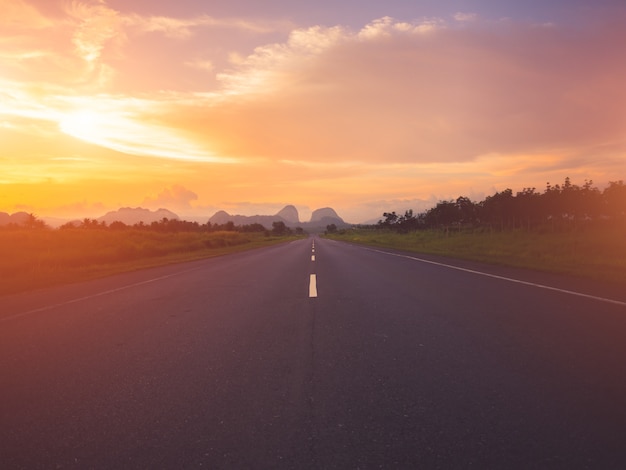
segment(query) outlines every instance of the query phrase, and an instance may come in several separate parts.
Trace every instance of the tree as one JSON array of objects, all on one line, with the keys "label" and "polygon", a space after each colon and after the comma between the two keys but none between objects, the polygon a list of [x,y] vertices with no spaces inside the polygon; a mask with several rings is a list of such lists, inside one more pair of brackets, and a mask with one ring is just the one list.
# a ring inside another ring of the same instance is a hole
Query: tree
[{"label": "tree", "polygon": [[27,220],[23,224],[26,228],[31,229],[41,229],[46,228],[46,226],[45,222],[37,218],[33,213],[29,213],[28,216]]},{"label": "tree", "polygon": [[517,193],[515,199],[516,203],[517,213],[520,218],[520,223],[523,223],[526,227],[529,230],[541,220],[541,213],[540,209],[541,205],[541,195],[536,190],[536,188],[525,188],[520,192]]},{"label": "tree", "polygon": [[396,223],[398,219],[398,216],[394,210],[393,212],[389,213],[385,212],[382,216],[386,219],[384,220],[379,220],[377,225],[381,228],[392,228]]},{"label": "tree", "polygon": [[438,227],[444,228],[447,232],[451,225],[460,221],[460,213],[457,204],[452,201],[439,201],[436,206],[428,211],[425,216],[425,221],[428,226],[433,228]]},{"label": "tree", "polygon": [[552,230],[585,226],[604,219],[626,223],[626,185],[623,180],[609,182],[608,186],[601,192],[593,185],[593,180],[586,180],[583,186],[574,185],[568,176],[562,184],[551,185],[548,181],[544,192],[539,194],[534,187],[526,187],[514,196],[510,188],[487,197],[482,201],[475,203],[463,195],[455,200],[437,202],[435,207],[415,216],[412,210],[407,210],[404,215],[399,215],[395,212],[383,212],[384,219],[379,220],[375,227],[382,229],[389,229],[404,233],[421,228],[444,228],[447,232],[450,227],[471,224],[475,226],[487,226],[491,229],[498,226],[500,230],[523,228],[530,230],[550,223]]},{"label": "tree", "polygon": [[248,224],[240,226],[240,231],[245,233],[246,232],[265,232],[266,230],[264,226],[262,224],[258,223],[251,223],[253,224]]},{"label": "tree", "polygon": [[476,222],[477,214],[475,204],[467,197],[461,196],[457,198],[455,203],[457,207],[459,213],[460,223],[465,224],[472,224]]},{"label": "tree", "polygon": [[602,214],[602,204],[603,206],[602,196],[598,188],[593,186],[593,180],[585,180],[585,184],[582,186],[581,193],[581,205],[584,217],[594,220],[598,220]]},{"label": "tree", "polygon": [[106,228],[106,223],[107,222],[103,221],[99,223],[96,219],[84,218],[80,226],[82,228],[87,229],[91,229]]},{"label": "tree", "polygon": [[514,226],[514,206],[515,202],[511,189],[506,189],[501,192],[497,192],[492,196],[488,196],[481,204],[481,218],[488,222],[490,225],[495,224],[499,224],[502,231],[505,227],[505,224],[510,227]]},{"label": "tree", "polygon": [[609,186],[605,188],[602,194],[602,198],[604,199],[607,215],[616,220],[624,219],[626,212],[626,186],[622,180],[614,181],[609,182]]},{"label": "tree", "polygon": [[286,234],[290,232],[288,228],[283,221],[276,221],[272,223],[272,234],[275,235],[281,236]]},{"label": "tree", "polygon": [[413,209],[405,210],[405,214],[397,218],[396,226],[396,230],[401,233],[407,233],[418,229],[419,220],[413,213]]},{"label": "tree", "polygon": [[335,233],[337,232],[337,228],[336,224],[333,223],[326,226],[326,233]]},{"label": "tree", "polygon": [[123,222],[119,221],[115,221],[108,225],[111,230],[117,230],[115,231],[124,230],[128,228],[128,225]]}]

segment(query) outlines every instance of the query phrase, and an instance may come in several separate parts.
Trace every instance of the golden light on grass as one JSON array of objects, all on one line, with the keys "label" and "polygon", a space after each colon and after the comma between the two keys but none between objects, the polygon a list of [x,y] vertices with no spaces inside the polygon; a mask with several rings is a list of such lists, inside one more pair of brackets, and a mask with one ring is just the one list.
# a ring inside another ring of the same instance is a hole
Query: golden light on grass
[{"label": "golden light on grass", "polygon": [[130,229],[121,231],[94,229],[85,230],[81,229],[37,230],[18,229],[14,230],[0,230],[0,282],[0,296],[12,293],[65,283],[75,282],[148,267],[201,259],[289,241],[293,236],[267,236],[263,233],[244,233],[228,231],[163,233],[147,230]]}]

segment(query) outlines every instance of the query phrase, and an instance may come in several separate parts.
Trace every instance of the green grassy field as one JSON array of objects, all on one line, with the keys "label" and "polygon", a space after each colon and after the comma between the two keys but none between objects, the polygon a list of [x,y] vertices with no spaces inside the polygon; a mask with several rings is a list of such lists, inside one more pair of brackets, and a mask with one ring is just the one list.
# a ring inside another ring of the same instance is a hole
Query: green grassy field
[{"label": "green grassy field", "polygon": [[502,232],[474,231],[449,232],[425,230],[403,234],[382,230],[351,230],[326,236],[336,239],[375,246],[399,249],[413,252],[439,255],[483,262],[566,274],[599,280],[615,282],[626,285],[626,229],[615,227],[588,227],[583,230],[575,230],[559,232],[543,231],[506,231]]},{"label": "green grassy field", "polygon": [[4,295],[54,285],[96,278],[116,273],[160,265],[194,260],[241,251],[286,241],[294,237],[269,237],[261,233],[218,232],[204,233],[183,232],[175,233],[164,233],[142,230],[113,231],[109,230],[0,230],[0,295]]}]

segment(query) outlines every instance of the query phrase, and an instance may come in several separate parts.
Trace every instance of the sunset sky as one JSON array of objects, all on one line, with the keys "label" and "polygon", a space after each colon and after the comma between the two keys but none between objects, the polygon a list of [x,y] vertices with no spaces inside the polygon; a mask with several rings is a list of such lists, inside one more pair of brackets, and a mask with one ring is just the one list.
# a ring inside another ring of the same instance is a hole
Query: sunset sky
[{"label": "sunset sky", "polygon": [[626,179],[626,1],[530,0],[524,2],[487,0],[266,0],[0,0],[0,211],[70,218],[96,217],[120,207],[167,208],[184,217],[209,217],[219,209],[246,215],[275,213],[288,203],[296,206],[305,220],[315,208],[331,206],[348,222],[361,222],[381,216],[383,211],[425,210],[439,201],[463,195],[479,201],[496,191],[560,183],[568,176],[577,185],[591,178],[600,189],[610,181]]}]

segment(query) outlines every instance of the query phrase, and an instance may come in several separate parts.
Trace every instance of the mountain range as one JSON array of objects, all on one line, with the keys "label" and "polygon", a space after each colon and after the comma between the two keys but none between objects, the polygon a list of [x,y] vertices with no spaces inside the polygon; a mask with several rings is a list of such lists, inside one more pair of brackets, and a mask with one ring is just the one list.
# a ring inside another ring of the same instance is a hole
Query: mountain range
[{"label": "mountain range", "polygon": [[[210,224],[223,225],[230,221],[236,225],[249,225],[257,223],[271,230],[273,222],[283,222],[288,227],[294,228],[299,227],[312,232],[326,229],[327,225],[333,224],[339,228],[346,228],[351,225],[343,220],[334,209],[328,207],[314,210],[308,222],[300,222],[298,210],[292,205],[287,205],[277,213],[273,215],[255,215],[251,216],[239,215],[232,215],[222,210],[214,214],[209,220]],[[94,219],[98,222],[104,222],[108,225],[117,221],[122,222],[127,225],[134,225],[140,223],[148,225],[154,222],[159,222],[165,218],[171,220],[182,220],[179,216],[173,212],[163,208],[153,211],[139,207],[134,208],[124,207],[115,211],[111,211],[102,216]],[[0,212],[0,226],[10,224],[23,225],[29,220],[30,215],[24,212],[11,214]],[[53,219],[44,219],[51,226],[61,226],[64,221]],[[77,226],[81,224],[81,219],[70,222]]]},{"label": "mountain range", "polygon": [[209,219],[209,223],[221,225],[231,221],[236,225],[248,225],[258,223],[268,228],[272,227],[273,222],[284,222],[287,227],[301,227],[306,230],[314,230],[325,229],[327,225],[334,224],[340,229],[351,226],[339,216],[334,209],[328,207],[315,210],[311,215],[311,219],[307,222],[301,222],[299,218],[299,214],[296,208],[292,205],[287,205],[277,213],[273,215],[256,215],[252,216],[236,215],[232,215],[223,210],[216,213]]}]

